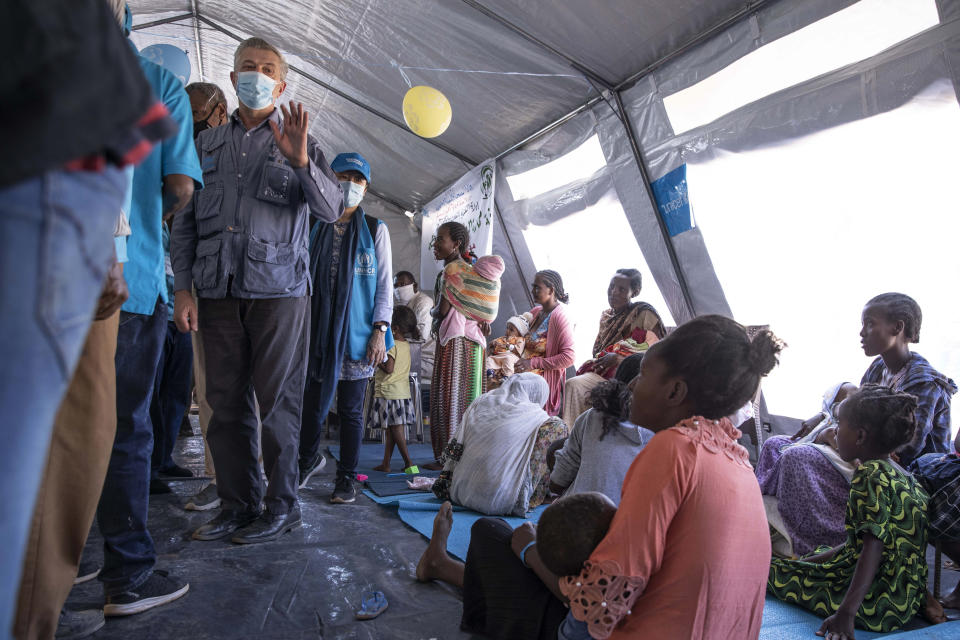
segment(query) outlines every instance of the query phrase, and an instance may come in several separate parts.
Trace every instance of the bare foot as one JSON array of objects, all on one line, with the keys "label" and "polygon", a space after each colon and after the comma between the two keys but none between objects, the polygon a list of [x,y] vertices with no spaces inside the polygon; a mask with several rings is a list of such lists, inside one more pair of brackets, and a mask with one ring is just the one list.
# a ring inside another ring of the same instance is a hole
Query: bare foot
[{"label": "bare foot", "polygon": [[960,609],[960,585],[958,585],[951,593],[941,599],[941,602],[944,608],[953,609]]},{"label": "bare foot", "polygon": [[435,471],[443,469],[443,465],[439,462],[432,462],[421,466],[425,469]]},{"label": "bare foot", "polygon": [[382,464],[374,467],[373,466],[373,470],[383,472],[390,472],[390,468],[389,464]]},{"label": "bare foot", "polygon": [[926,620],[932,624],[939,624],[947,621],[947,618],[941,605],[941,603],[936,600],[931,592],[927,589],[925,596],[925,601],[921,614]]},{"label": "bare foot", "polygon": [[452,511],[452,504],[446,500],[441,506],[434,521],[433,532],[427,548],[418,563],[416,570],[416,579],[421,582],[428,582],[438,577],[438,569],[444,564],[449,562],[446,549],[448,539],[453,522]]}]

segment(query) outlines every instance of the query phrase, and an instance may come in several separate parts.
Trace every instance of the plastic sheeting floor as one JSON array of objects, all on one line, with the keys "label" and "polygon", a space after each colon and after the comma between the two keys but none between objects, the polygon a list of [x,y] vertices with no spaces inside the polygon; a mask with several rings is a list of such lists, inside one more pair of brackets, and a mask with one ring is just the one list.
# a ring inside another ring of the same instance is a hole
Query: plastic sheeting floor
[{"label": "plastic sheeting floor", "polygon": [[[413,579],[416,563],[426,546],[426,540],[399,520],[396,514],[361,495],[352,505],[332,505],[328,502],[336,463],[328,459],[327,465],[300,494],[304,525],[275,542],[259,545],[234,545],[227,540],[210,542],[192,541],[191,532],[218,512],[189,512],[180,507],[187,497],[203,487],[207,481],[197,479],[170,483],[175,493],[150,496],[149,527],[158,551],[157,567],[189,581],[191,589],[182,599],[144,613],[124,618],[108,618],[106,626],[90,638],[135,640],[210,639],[312,640],[353,639],[451,639],[472,637],[458,630],[462,604],[457,591],[438,584],[419,584]],[[374,588],[385,592],[390,607],[374,621],[355,621],[354,612],[360,607],[361,592]],[[102,606],[102,590],[98,580],[75,586],[66,606],[77,609]],[[202,443],[199,436],[180,439],[176,461],[202,474]],[[94,527],[83,560],[102,560],[102,539]]]},{"label": "plastic sheeting floor", "polygon": [[[191,532],[218,512],[186,512],[181,505],[208,481],[199,479],[171,482],[174,493],[150,496],[149,527],[158,551],[157,567],[189,581],[191,590],[180,600],[135,616],[108,619],[105,627],[90,638],[123,640],[224,639],[298,640],[367,639],[415,640],[473,638],[458,629],[463,606],[456,590],[439,584],[419,584],[413,579],[416,563],[427,544],[420,534],[403,524],[393,510],[384,508],[360,493],[352,505],[332,505],[328,503],[336,463],[328,457],[327,465],[300,494],[304,526],[276,542],[260,545],[234,545],[228,541],[198,542],[190,539]],[[391,606],[375,620],[358,621],[354,618],[363,590],[383,590]],[[203,446],[199,435],[179,439],[176,460],[199,475],[203,474]],[[102,606],[102,591],[98,580],[75,586],[66,605],[76,609]],[[83,560],[102,561],[102,540],[94,526]],[[943,592],[948,593],[960,579],[960,571],[943,570]],[[958,611],[947,611],[950,619],[957,619]]]}]

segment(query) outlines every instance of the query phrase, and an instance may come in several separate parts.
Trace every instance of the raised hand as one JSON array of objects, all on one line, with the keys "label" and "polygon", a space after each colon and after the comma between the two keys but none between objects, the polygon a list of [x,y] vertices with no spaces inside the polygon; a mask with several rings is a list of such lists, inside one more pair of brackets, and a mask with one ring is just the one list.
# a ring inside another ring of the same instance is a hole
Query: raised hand
[{"label": "raised hand", "polygon": [[281,102],[280,107],[283,118],[283,126],[282,131],[272,120],[268,121],[272,131],[279,151],[294,167],[304,167],[308,165],[307,144],[309,128],[309,117],[302,104],[289,101],[289,108]]}]

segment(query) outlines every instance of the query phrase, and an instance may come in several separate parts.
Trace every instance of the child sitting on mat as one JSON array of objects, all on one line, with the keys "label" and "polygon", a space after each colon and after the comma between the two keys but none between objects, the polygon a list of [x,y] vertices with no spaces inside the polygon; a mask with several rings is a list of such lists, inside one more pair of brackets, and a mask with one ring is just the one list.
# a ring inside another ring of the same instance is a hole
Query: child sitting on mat
[{"label": "child sitting on mat", "polygon": [[414,423],[416,419],[414,406],[410,396],[409,378],[411,361],[409,339],[421,340],[415,313],[409,307],[397,305],[394,309],[391,323],[395,344],[387,353],[387,360],[378,365],[374,378],[375,385],[372,412],[372,428],[384,430],[384,456],[382,464],[373,468],[378,471],[388,472],[395,444],[402,457],[405,473],[416,474],[419,470],[410,459],[406,443],[406,426]]},{"label": "child sitting on mat", "polygon": [[512,317],[506,323],[505,335],[495,339],[489,344],[488,351],[489,355],[485,361],[485,371],[487,379],[496,384],[502,383],[503,379],[514,374],[514,365],[520,359],[525,347],[525,339],[532,316],[528,311],[521,315]]},{"label": "child sitting on mat", "polygon": [[[560,498],[544,511],[537,526],[537,539],[535,543],[541,560],[545,567],[559,577],[578,575],[595,548],[606,535],[617,508],[610,498],[599,492],[585,492],[570,495]],[[577,620],[569,612],[558,630],[557,640],[591,640],[587,623]]]},{"label": "child sitting on mat", "polygon": [[772,558],[767,590],[779,599],[802,606],[826,618],[817,634],[840,639],[854,639],[854,626],[876,632],[888,632],[901,628],[924,606],[927,578],[926,546],[927,542],[927,495],[916,480],[889,456],[912,439],[916,428],[916,397],[880,385],[866,384],[840,405],[837,441],[840,456],[847,461],[860,460],[852,480],[845,525],[847,536],[845,544],[797,560]]}]

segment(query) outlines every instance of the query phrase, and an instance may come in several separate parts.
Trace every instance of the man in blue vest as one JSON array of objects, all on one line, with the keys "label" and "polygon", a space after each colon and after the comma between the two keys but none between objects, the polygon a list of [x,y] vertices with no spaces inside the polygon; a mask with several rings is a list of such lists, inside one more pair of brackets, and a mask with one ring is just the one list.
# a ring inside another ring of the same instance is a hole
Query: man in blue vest
[{"label": "man in blue vest", "polygon": [[330,500],[334,503],[350,503],[356,499],[355,481],[363,424],[364,395],[369,380],[394,343],[390,328],[393,309],[392,262],[389,232],[383,222],[365,215],[360,203],[370,183],[370,166],[359,153],[341,153],[331,164],[343,193],[344,213],[334,224],[316,225],[311,238],[311,270],[315,287],[312,304],[310,355],[300,443],[300,488],[325,464],[320,449],[320,432],[336,392],[340,432],[340,454],[335,487]]},{"label": "man in blue vest", "polygon": [[[332,223],[342,212],[342,194],[316,139],[309,135],[309,118],[302,104],[273,105],[285,90],[288,67],[279,49],[259,38],[249,38],[238,45],[231,76],[240,104],[226,124],[200,132],[197,142],[206,188],[174,220],[171,241],[175,296],[174,319],[181,331],[200,331],[206,367],[206,397],[213,411],[206,436],[214,461],[222,513],[193,533],[195,540],[212,540],[229,537],[236,543],[258,543],[274,540],[302,523],[297,494],[297,456],[306,365],[310,290],[308,238],[310,218]],[[268,483],[264,491],[258,461],[256,394],[262,426],[262,456]],[[198,301],[190,293],[195,285]]]}]

